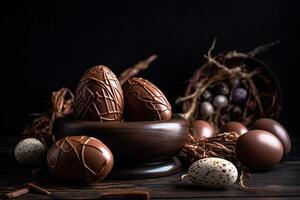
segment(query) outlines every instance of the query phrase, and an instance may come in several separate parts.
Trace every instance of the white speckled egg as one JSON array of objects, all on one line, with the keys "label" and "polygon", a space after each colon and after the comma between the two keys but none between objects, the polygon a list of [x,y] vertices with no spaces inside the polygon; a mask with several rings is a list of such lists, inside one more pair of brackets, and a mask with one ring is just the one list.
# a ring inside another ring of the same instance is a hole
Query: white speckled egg
[{"label": "white speckled egg", "polygon": [[237,169],[234,164],[224,159],[220,158],[210,157],[212,158],[207,158],[201,159],[197,161],[190,166],[188,170],[188,174],[183,176],[187,176],[195,185],[203,186],[201,187],[216,188],[220,188],[230,186],[236,182],[238,176],[238,172]]},{"label": "white speckled egg", "polygon": [[21,140],[16,146],[14,150],[14,155],[17,161],[21,164],[25,165],[29,165],[40,164],[45,157],[46,153],[46,149],[40,140],[39,140],[35,138],[28,138]]}]

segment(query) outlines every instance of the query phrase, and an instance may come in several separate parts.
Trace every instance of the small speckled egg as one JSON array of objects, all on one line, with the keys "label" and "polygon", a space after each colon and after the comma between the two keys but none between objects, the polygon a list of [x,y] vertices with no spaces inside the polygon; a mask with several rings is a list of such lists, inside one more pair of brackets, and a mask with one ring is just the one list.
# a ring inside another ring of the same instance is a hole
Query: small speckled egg
[{"label": "small speckled egg", "polygon": [[40,164],[43,160],[44,159],[46,154],[46,150],[44,146],[41,141],[35,138],[27,138],[22,140],[16,145],[16,146],[14,150],[14,155],[16,159],[20,164],[25,165],[31,165]]},{"label": "small speckled egg", "polygon": [[220,158],[210,157],[212,158],[207,158],[201,159],[197,161],[190,166],[188,170],[188,174],[183,176],[186,176],[196,185],[209,188],[221,188],[233,185],[237,179],[238,175],[238,172],[236,167],[230,162],[224,159]]}]

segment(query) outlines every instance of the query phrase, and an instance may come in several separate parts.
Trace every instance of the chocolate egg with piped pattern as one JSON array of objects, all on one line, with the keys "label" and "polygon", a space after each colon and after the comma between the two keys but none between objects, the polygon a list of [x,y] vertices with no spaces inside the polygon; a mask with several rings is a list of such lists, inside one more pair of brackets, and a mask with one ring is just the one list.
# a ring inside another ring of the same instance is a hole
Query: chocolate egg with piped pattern
[{"label": "chocolate egg with piped pattern", "polygon": [[113,72],[107,67],[102,65],[98,65],[93,67],[86,71],[81,79],[75,92],[75,97],[73,107],[73,114],[75,119],[92,121],[109,122],[118,122],[122,120],[123,111],[124,107],[124,101],[122,89],[120,84],[117,78]]},{"label": "chocolate egg with piped pattern", "polygon": [[113,156],[110,150],[106,145],[96,138],[84,136],[71,136],[62,139],[53,144],[49,150],[47,154],[47,162],[49,170],[57,179],[68,182],[89,183],[95,182],[103,179],[109,174],[113,166],[114,160]]},{"label": "chocolate egg with piped pattern", "polygon": [[164,120],[170,120],[172,116],[171,106],[168,101],[166,97],[163,93],[159,88],[149,81],[145,79],[137,77],[132,77],[124,83],[122,87],[124,95],[124,102],[125,107],[124,112],[124,116],[125,120],[130,121],[143,121]]}]

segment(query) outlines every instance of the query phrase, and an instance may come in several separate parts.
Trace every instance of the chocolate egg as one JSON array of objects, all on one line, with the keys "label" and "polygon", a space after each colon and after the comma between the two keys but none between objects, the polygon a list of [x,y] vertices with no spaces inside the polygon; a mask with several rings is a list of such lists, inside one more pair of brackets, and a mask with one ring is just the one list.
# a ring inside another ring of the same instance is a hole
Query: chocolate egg
[{"label": "chocolate egg", "polygon": [[211,103],[206,101],[204,102],[202,102],[200,106],[200,112],[202,116],[206,117],[212,115],[214,111],[214,109]]},{"label": "chocolate egg", "polygon": [[203,120],[194,120],[191,125],[192,125],[193,131],[194,129],[194,134],[201,137],[205,137],[207,138],[215,136],[216,134],[214,127],[209,123]]},{"label": "chocolate egg", "polygon": [[85,73],[81,79],[77,88],[75,92],[75,97],[73,107],[73,112],[75,119],[98,121],[102,122],[105,121],[115,122],[121,121],[123,112],[124,105],[123,94],[120,84],[117,78],[110,69],[102,65],[97,66],[93,67],[87,71]]},{"label": "chocolate egg", "polygon": [[165,96],[155,85],[148,81],[142,78],[134,77],[126,81],[122,87],[124,95],[125,106],[124,113],[124,118],[129,121],[142,121],[163,120],[170,120],[172,115],[171,106]]},{"label": "chocolate egg", "polygon": [[252,127],[252,129],[258,129],[265,130],[275,135],[281,142],[283,144],[284,150],[285,155],[286,155],[290,152],[291,148],[291,141],[288,133],[284,127],[279,123],[276,121],[272,119],[266,118],[262,118],[255,121]]},{"label": "chocolate egg", "polygon": [[241,135],[247,132],[249,130],[246,127],[246,126],[239,122],[232,121],[230,122],[229,122],[226,124],[225,125],[222,129],[223,132],[235,132],[239,134],[240,135]]},{"label": "chocolate egg", "polygon": [[259,170],[265,170],[270,168],[279,163],[283,155],[284,150],[282,145],[279,139],[271,133],[263,130],[251,130],[240,136],[237,141],[236,146],[236,156],[243,164],[252,169]]},{"label": "chocolate egg", "polygon": [[71,181],[91,183],[103,179],[108,175],[111,170],[113,166],[114,161],[113,156],[111,152],[108,147],[99,140],[92,137],[82,136],[70,136],[62,139],[56,142],[49,150],[47,156],[47,161],[48,167],[51,173],[58,179],[65,181]]}]

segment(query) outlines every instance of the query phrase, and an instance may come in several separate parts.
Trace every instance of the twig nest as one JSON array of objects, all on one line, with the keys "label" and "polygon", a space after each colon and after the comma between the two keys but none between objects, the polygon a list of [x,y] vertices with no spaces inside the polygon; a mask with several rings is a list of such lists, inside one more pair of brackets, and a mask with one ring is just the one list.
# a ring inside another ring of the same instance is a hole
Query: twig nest
[{"label": "twig nest", "polygon": [[[209,121],[219,129],[230,121],[237,121],[242,123],[247,126],[252,125],[255,120],[264,117],[277,119],[281,108],[281,97],[280,88],[276,78],[268,66],[254,56],[274,44],[267,45],[259,47],[247,53],[242,53],[235,51],[231,51],[220,54],[214,57],[211,54],[215,44],[214,42],[207,55],[207,62],[198,69],[191,78],[185,92],[185,96],[178,98],[176,103],[181,103],[182,107],[182,111],[179,115],[190,121],[199,119]],[[209,104],[213,105],[212,109]]]}]

